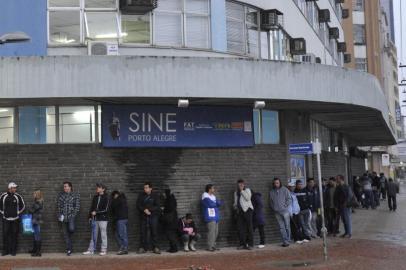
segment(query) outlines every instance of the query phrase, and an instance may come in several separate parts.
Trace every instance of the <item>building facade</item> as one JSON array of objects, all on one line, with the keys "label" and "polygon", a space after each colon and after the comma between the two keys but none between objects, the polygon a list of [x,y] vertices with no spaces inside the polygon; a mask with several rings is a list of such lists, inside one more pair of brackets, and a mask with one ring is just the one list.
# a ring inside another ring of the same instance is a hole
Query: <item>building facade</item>
[{"label": "building facade", "polygon": [[[283,182],[317,176],[312,155],[289,154],[289,144],[320,141],[322,145],[322,174],[324,178],[342,173],[349,180],[365,171],[365,155],[357,146],[393,145],[396,141],[390,125],[389,111],[380,82],[373,75],[343,68],[344,62],[348,62],[343,25],[346,15],[341,1],[269,0],[228,1],[222,0],[160,0],[156,1],[76,0],[42,0],[40,7],[32,9],[22,24],[13,23],[26,1],[6,2],[0,11],[8,14],[7,29],[0,22],[0,32],[23,31],[31,36],[31,43],[7,44],[0,47],[0,116],[1,182],[4,186],[10,180],[17,181],[29,204],[32,190],[39,188],[45,192],[46,213],[43,229],[45,250],[63,251],[62,237],[56,217],[55,200],[64,180],[70,180],[81,194],[82,202],[76,237],[77,249],[85,249],[89,233],[87,214],[95,182],[104,182],[110,190],[118,189],[124,191],[129,199],[131,248],[137,248],[139,232],[135,201],[145,181],[151,181],[158,192],[169,185],[177,196],[179,214],[193,213],[196,217],[200,217],[200,199],[206,183],[214,183],[218,188],[218,195],[226,204],[221,210],[220,245],[237,245],[237,235],[233,220],[232,200],[236,181],[240,178],[246,179],[250,187],[263,194],[264,203],[268,206],[268,194],[273,177],[280,177]],[[266,207],[266,231],[269,241],[278,240],[278,229],[270,209]],[[205,224],[198,218],[199,228],[205,236]],[[30,240],[22,238],[23,248]]]}]

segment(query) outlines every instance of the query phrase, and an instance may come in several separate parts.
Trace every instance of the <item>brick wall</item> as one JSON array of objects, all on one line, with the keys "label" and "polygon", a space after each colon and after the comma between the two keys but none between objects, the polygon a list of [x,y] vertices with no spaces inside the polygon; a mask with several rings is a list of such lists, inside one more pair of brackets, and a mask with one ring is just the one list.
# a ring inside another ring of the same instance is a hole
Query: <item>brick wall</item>
[{"label": "brick wall", "polygon": [[[340,174],[345,176],[346,174],[346,168],[345,164],[346,162],[345,158],[344,153],[340,152],[339,153],[323,151],[321,155],[321,165],[322,177],[324,178],[328,178]],[[316,179],[317,179],[318,175],[317,170],[317,162],[315,154],[313,157],[313,174]]]},{"label": "brick wall", "polygon": [[351,157],[351,170],[352,176],[362,176],[365,172],[366,171],[365,164],[365,159],[361,158],[353,157]]},{"label": "brick wall", "polygon": [[[144,181],[149,180],[159,189],[166,185],[171,186],[178,200],[178,209],[180,216],[190,211],[198,218],[198,227],[205,238],[206,232],[200,217],[200,200],[205,184],[210,183],[217,185],[219,195],[226,203],[221,212],[223,217],[220,227],[219,241],[221,246],[237,245],[237,236],[232,218],[232,198],[237,178],[246,178],[250,187],[264,194],[264,204],[268,206],[268,194],[272,177],[277,176],[286,179],[287,166],[286,145],[263,145],[245,149],[104,149],[98,145],[11,145],[0,147],[0,186],[6,188],[6,184],[12,180],[19,184],[19,193],[23,195],[28,205],[32,203],[32,192],[36,189],[41,189],[45,195],[45,211],[42,229],[44,251],[64,251],[64,244],[56,213],[56,196],[61,190],[63,180],[72,181],[75,190],[81,192],[81,211],[77,223],[77,231],[74,237],[74,247],[76,252],[83,251],[87,248],[90,234],[87,218],[90,201],[93,196],[96,182],[104,182],[110,190],[117,189],[124,191],[128,197],[130,213],[129,222],[129,238],[131,251],[138,248],[139,235],[138,220],[135,210],[135,203],[138,193],[142,190]],[[279,241],[278,229],[270,209],[266,206],[266,233],[268,241]],[[31,237],[20,236],[20,250],[26,251],[31,244]],[[116,243],[109,225],[109,251],[116,250]],[[164,235],[160,234],[162,249],[167,247]],[[205,239],[200,242],[200,247],[204,248]],[[255,235],[257,244],[259,238]]]}]

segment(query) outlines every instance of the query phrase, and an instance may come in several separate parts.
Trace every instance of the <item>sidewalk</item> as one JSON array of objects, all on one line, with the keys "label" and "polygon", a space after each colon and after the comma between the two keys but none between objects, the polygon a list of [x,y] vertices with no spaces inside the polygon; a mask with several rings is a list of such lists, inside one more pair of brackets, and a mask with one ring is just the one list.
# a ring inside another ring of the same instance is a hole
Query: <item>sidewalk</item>
[{"label": "sidewalk", "polygon": [[[132,253],[127,256],[118,256],[112,253],[105,257],[94,255],[89,257],[78,254],[68,258],[63,254],[44,254],[44,257],[34,259],[26,254],[22,254],[15,257],[0,257],[0,270],[40,269],[67,270],[172,270],[241,270],[296,269],[326,269],[330,270],[341,269],[361,270],[366,269],[374,270],[389,269],[393,270],[406,269],[406,185],[402,184],[398,202],[398,211],[394,213],[389,211],[385,201],[381,201],[381,207],[376,210],[357,210],[353,217],[353,239],[328,238],[329,259],[326,263],[322,261],[322,241],[318,239],[302,245],[292,245],[287,248],[283,248],[278,245],[268,245],[264,250],[238,251],[234,248],[227,248],[215,253],[200,251],[196,253],[189,253],[179,252],[175,254],[164,253],[160,255],[151,254],[139,255]],[[304,267],[305,262],[310,266]]]}]

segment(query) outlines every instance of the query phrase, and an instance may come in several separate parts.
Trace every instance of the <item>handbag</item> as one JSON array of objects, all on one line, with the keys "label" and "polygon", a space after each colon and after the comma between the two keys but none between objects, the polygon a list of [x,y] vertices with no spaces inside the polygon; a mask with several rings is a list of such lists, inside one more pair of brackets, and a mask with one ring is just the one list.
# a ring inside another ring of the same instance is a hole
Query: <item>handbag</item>
[{"label": "handbag", "polygon": [[22,216],[22,226],[23,234],[26,235],[32,235],[34,231],[33,230],[32,219],[32,215],[30,214],[25,214],[23,215]]}]

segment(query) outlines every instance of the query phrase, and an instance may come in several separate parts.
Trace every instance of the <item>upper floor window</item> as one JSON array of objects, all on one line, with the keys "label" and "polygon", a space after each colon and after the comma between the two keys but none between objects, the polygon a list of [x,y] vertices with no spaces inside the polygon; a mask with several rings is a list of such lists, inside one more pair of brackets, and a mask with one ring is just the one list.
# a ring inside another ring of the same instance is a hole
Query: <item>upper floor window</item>
[{"label": "upper floor window", "polygon": [[248,7],[241,4],[236,3],[232,2],[226,2],[226,12],[227,34],[227,47],[229,52],[244,54],[247,54],[255,57],[259,56],[259,47],[260,43],[259,40],[260,36],[258,24],[259,10]]},{"label": "upper floor window", "polygon": [[279,116],[278,111],[264,110],[254,110],[253,114],[254,132],[255,144],[280,144]]},{"label": "upper floor window", "polygon": [[355,68],[360,71],[364,71],[367,72],[367,59],[365,58],[355,58]]},{"label": "upper floor window", "polygon": [[353,0],[352,4],[353,6],[353,11],[364,11],[364,0]]},{"label": "upper floor window", "polygon": [[354,24],[353,26],[353,30],[354,44],[357,45],[364,45],[366,44],[365,29],[365,25],[361,24]]},{"label": "upper floor window", "polygon": [[14,108],[0,108],[0,143],[13,143],[14,141]]}]

